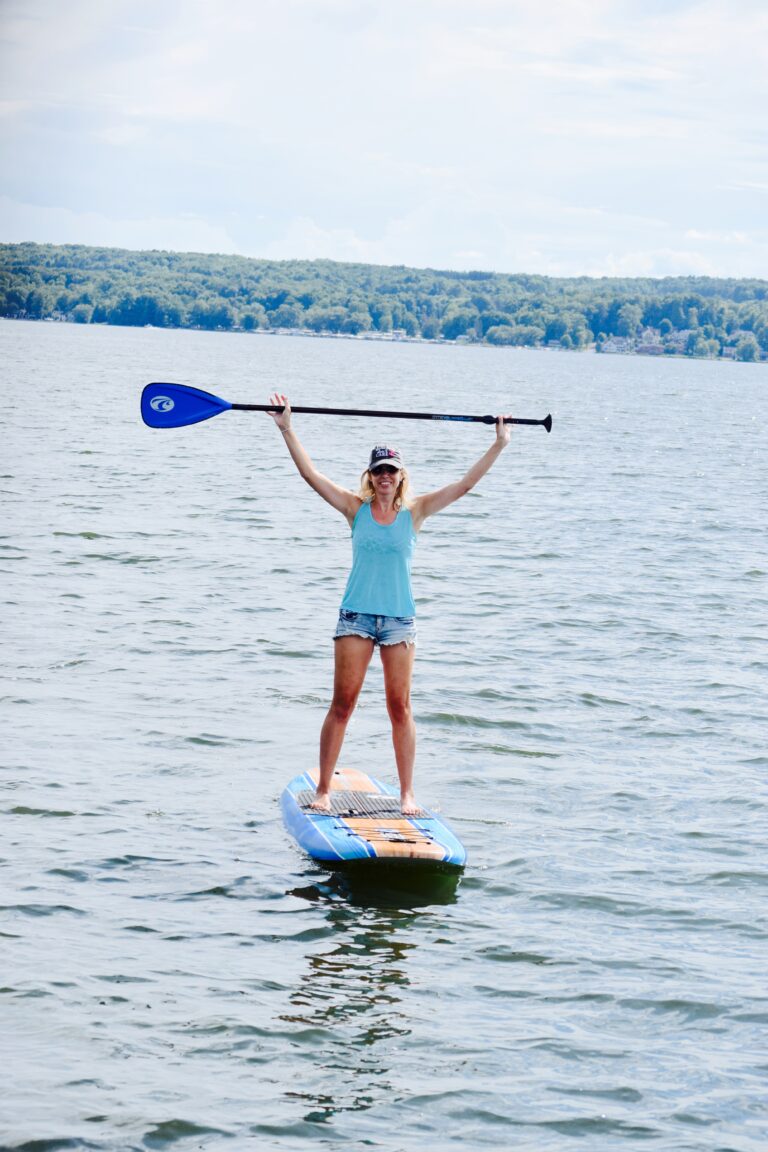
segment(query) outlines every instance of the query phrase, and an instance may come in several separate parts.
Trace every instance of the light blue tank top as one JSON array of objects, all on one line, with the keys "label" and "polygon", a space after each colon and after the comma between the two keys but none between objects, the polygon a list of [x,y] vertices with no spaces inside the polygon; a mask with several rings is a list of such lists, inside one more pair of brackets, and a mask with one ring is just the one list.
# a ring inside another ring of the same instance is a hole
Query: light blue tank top
[{"label": "light blue tank top", "polygon": [[381,525],[374,520],[370,504],[363,503],[357,513],[352,526],[353,563],[341,605],[341,609],[374,615],[408,617],[415,616],[415,605],[411,588],[411,563],[416,536],[410,510],[401,509],[392,525]]}]

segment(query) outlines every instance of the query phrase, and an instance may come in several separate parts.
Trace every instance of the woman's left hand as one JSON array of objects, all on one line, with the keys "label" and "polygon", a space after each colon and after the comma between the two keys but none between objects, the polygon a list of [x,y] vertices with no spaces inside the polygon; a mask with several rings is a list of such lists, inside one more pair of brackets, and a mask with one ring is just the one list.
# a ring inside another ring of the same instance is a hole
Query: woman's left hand
[{"label": "woman's left hand", "polygon": [[502,446],[506,446],[510,440],[512,425],[504,423],[505,415],[499,415],[496,420],[496,436],[497,442],[500,442]]}]

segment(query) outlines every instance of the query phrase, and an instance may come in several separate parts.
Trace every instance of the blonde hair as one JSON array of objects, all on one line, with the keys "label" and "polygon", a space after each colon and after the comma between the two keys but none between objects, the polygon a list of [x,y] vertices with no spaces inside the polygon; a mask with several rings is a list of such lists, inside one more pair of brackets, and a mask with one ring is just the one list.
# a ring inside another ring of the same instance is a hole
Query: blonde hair
[{"label": "blonde hair", "polygon": [[[409,476],[406,468],[402,468],[400,481],[394,497],[394,507],[398,510],[410,507],[409,490]],[[360,489],[358,495],[365,503],[371,503],[375,496],[375,490],[371,482],[370,469],[366,469],[362,474],[360,480]]]}]

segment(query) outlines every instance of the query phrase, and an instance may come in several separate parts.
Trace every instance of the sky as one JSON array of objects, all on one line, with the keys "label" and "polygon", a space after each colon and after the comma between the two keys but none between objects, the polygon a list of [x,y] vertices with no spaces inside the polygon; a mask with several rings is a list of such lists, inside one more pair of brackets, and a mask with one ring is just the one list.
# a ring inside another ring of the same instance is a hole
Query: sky
[{"label": "sky", "polygon": [[559,276],[768,276],[768,0],[215,0],[0,0],[0,239],[234,254],[273,259],[316,259]]}]

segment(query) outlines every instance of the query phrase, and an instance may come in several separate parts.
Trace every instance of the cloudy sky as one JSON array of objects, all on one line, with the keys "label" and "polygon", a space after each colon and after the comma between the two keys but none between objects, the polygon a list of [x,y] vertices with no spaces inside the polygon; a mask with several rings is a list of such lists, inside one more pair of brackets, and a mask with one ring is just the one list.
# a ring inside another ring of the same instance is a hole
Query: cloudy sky
[{"label": "cloudy sky", "polygon": [[768,0],[215,0],[0,0],[0,142],[0,239],[232,253],[271,258],[313,258],[558,275],[768,275]]}]

